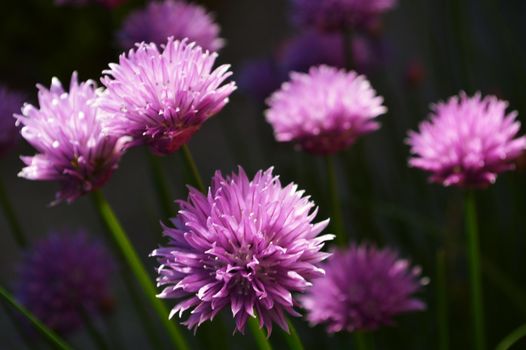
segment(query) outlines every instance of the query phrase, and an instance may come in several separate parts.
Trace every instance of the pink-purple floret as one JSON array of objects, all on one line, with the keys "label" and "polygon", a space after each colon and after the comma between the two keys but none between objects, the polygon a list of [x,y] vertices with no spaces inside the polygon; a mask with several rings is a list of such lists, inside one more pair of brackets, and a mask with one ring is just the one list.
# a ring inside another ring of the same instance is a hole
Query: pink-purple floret
[{"label": "pink-purple floret", "polygon": [[495,182],[498,174],[514,168],[514,162],[523,152],[526,148],[526,136],[517,137],[520,129],[520,123],[516,120],[517,112],[506,112],[508,103],[493,96],[483,97],[478,93],[471,98],[462,92],[459,96],[452,97],[446,102],[442,102],[433,106],[433,112],[429,120],[421,123],[418,132],[411,131],[407,141],[411,148],[412,158],[408,161],[411,166],[430,172],[430,180],[448,186],[456,186],[472,188],[485,187]]},{"label": "pink-purple floret", "polygon": [[179,201],[180,213],[171,221],[175,227],[164,226],[164,234],[169,240],[168,244],[151,253],[159,260],[158,285],[164,288],[158,297],[179,299],[179,303],[173,308],[170,317],[176,314],[180,316],[187,310],[192,311],[184,324],[193,330],[204,322],[212,319],[223,309],[230,309],[238,331],[243,332],[248,318],[257,316],[260,323],[270,334],[273,323],[288,331],[286,315],[300,316],[294,307],[298,304],[292,293],[305,291],[311,284],[311,279],[324,275],[319,263],[330,255],[321,251],[325,241],[332,239],[332,235],[319,235],[328,224],[328,220],[312,224],[317,212],[313,202],[293,183],[283,187],[271,169],[258,172],[251,182],[240,167],[238,172],[226,177],[217,172],[206,195],[191,187],[187,201]]},{"label": "pink-purple floret", "polygon": [[184,145],[206,120],[218,113],[227,103],[230,95],[236,88],[235,82],[223,83],[232,75],[227,64],[213,69],[217,54],[204,51],[198,46],[185,40],[180,41],[169,38],[167,44],[160,47],[153,43],[142,43],[136,48],[120,56],[118,64],[110,64],[110,69],[104,71],[105,76],[101,80],[107,89],[102,96],[99,103],[106,132],[116,136],[130,136],[132,140],[130,146],[146,144],[158,155],[166,155],[174,152]]}]

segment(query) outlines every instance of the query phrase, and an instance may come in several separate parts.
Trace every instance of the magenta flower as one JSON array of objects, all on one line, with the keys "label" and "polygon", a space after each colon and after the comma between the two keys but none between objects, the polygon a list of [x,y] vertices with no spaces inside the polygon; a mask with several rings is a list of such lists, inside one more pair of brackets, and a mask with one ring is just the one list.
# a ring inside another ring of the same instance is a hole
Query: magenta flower
[{"label": "magenta flower", "polygon": [[273,321],[288,331],[285,314],[298,315],[294,308],[296,302],[291,293],[304,291],[310,284],[310,280],[323,275],[323,271],[317,265],[329,255],[320,251],[326,241],[332,239],[332,235],[318,236],[327,225],[328,220],[315,224],[311,223],[317,213],[313,203],[293,184],[283,187],[271,169],[258,172],[251,182],[242,169],[237,173],[225,178],[218,172],[214,176],[207,196],[192,188],[187,201],[179,201],[181,209],[177,217],[172,220],[176,228],[164,227],[164,233],[169,239],[168,246],[157,249],[152,254],[160,262],[158,284],[165,287],[158,297],[181,299],[172,310],[170,316],[192,310],[185,324],[191,329],[195,329],[204,322],[213,318],[225,307],[230,309],[235,320],[237,330],[243,333],[248,317],[258,316],[261,327],[265,326],[270,335]]},{"label": "magenta flower", "polygon": [[82,311],[95,315],[105,312],[112,301],[110,290],[110,279],[114,264],[108,253],[99,242],[90,240],[85,232],[81,231],[73,234],[53,234],[38,243],[26,253],[23,260],[18,267],[18,273],[15,290],[15,297],[50,328],[62,334],[73,332],[83,325]]},{"label": "magenta flower", "polygon": [[118,64],[110,64],[110,69],[106,70],[102,82],[107,88],[100,101],[100,107],[103,112],[102,116],[106,131],[112,135],[133,137],[132,145],[147,144],[156,154],[168,154],[177,150],[188,141],[207,119],[219,112],[228,101],[230,94],[237,88],[234,82],[222,84],[231,75],[228,64],[212,69],[218,54],[205,52],[199,47],[185,40],[179,41],[169,38],[167,43],[160,51],[154,43],[148,44],[142,43],[136,49],[120,56]]},{"label": "magenta flower", "polygon": [[425,310],[425,303],[413,297],[414,293],[420,290],[426,279],[420,278],[420,268],[416,267],[411,268],[408,261],[399,259],[398,254],[390,249],[379,250],[367,245],[356,246],[352,245],[349,249],[336,251],[324,265],[326,275],[313,281],[313,285],[301,301],[308,313],[307,318],[312,325],[326,324],[328,332],[374,330],[381,326],[392,324],[395,316],[404,312]]},{"label": "magenta flower", "polygon": [[8,90],[6,87],[0,86],[0,156],[3,156],[18,140],[20,136],[15,122],[14,113],[20,110],[23,102],[23,98],[21,94]]},{"label": "magenta flower", "polygon": [[298,73],[292,73],[290,81],[282,85],[281,89],[273,94],[267,101],[269,108],[266,112],[266,119],[272,125],[276,139],[280,142],[292,142],[298,145],[300,149],[316,154],[331,154],[343,150],[356,141],[359,136],[377,130],[380,126],[374,119],[388,110],[382,104],[384,99],[377,95],[366,78],[353,72],[349,72],[326,66],[312,67],[308,74]]},{"label": "magenta flower", "polygon": [[430,120],[420,123],[419,132],[409,132],[408,143],[411,147],[411,152],[413,156],[409,161],[409,165],[431,172],[430,180],[448,186],[454,185],[464,187],[484,187],[495,182],[498,174],[514,168],[513,161],[519,157],[526,148],[526,136],[516,137],[520,128],[520,123],[516,120],[517,112],[506,113],[508,103],[493,96],[481,97],[480,92],[469,98],[464,92],[459,95],[452,97],[446,102],[441,102],[433,106],[433,113]]},{"label": "magenta flower", "polygon": [[314,27],[324,31],[340,31],[350,27],[363,27],[374,21],[383,13],[394,8],[397,4],[397,0],[292,0],[292,18],[299,26]]},{"label": "magenta flower", "polygon": [[37,150],[38,154],[31,157],[20,157],[26,165],[18,175],[30,180],[58,181],[61,187],[56,196],[56,202],[64,200],[71,202],[80,196],[101,187],[106,182],[117,165],[123,153],[123,149],[126,139],[102,134],[102,127],[93,103],[97,93],[94,81],[89,81],[78,83],[77,74],[73,73],[71,80],[69,91],[65,91],[58,79],[53,78],[50,89],[38,85],[39,108],[26,103],[22,109],[22,115],[17,115],[18,120],[23,126],[21,130],[22,136]]},{"label": "magenta flower", "polygon": [[122,48],[127,49],[134,47],[135,43],[146,42],[153,42],[158,45],[165,44],[169,36],[179,40],[187,38],[206,50],[213,51],[217,51],[224,46],[224,40],[219,37],[220,28],[214,21],[213,17],[201,6],[176,0],[165,0],[161,2],[151,1],[145,9],[139,10],[132,13],[125,21],[121,30],[118,35],[119,42]]}]

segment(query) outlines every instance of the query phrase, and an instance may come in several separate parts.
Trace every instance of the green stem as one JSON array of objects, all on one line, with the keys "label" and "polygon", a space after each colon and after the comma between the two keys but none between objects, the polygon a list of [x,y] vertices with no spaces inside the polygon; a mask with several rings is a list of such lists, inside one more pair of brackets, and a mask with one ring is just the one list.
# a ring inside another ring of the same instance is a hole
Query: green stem
[{"label": "green stem", "polygon": [[436,274],[437,312],[437,318],[439,338],[439,350],[449,350],[449,335],[448,316],[447,293],[447,278],[446,258],[444,250],[439,250],[436,255]]},{"label": "green stem", "polygon": [[469,271],[470,271],[471,307],[473,324],[474,340],[474,350],[485,350],[484,327],[483,298],[480,264],[480,256],[478,232],[475,197],[473,192],[469,191],[466,196],[465,207],[465,222],[468,239],[467,245],[468,249]]},{"label": "green stem", "polygon": [[141,320],[147,335],[154,349],[163,349],[163,344],[159,336],[156,331],[155,325],[150,320],[150,316],[147,309],[141,296],[136,289],[136,286],[133,280],[129,270],[125,270],[122,274],[124,282],[126,286],[130,296],[133,304],[140,319]]},{"label": "green stem", "polygon": [[290,320],[287,320],[288,325],[290,334],[283,332],[286,341],[289,346],[289,349],[294,350],[304,350],[304,348],[300,338],[294,326]]},{"label": "green stem", "polygon": [[197,187],[201,192],[205,193],[205,188],[199,172],[195,162],[193,158],[189,148],[187,145],[183,145],[182,149],[184,157],[185,162],[193,177],[195,184]]},{"label": "green stem", "polygon": [[267,337],[259,326],[257,318],[251,317],[249,317],[248,324],[251,331],[255,339],[259,349],[262,350],[272,350],[272,347]]},{"label": "green stem", "polygon": [[54,332],[50,329],[23,306],[16,301],[7,290],[0,286],[0,295],[3,299],[32,323],[35,327],[45,338],[53,348],[57,349],[66,350],[72,350],[71,346],[69,345]]},{"label": "green stem", "polygon": [[101,350],[109,350],[109,348],[105,341],[104,337],[99,331],[93,322],[92,318],[89,314],[82,306],[79,310],[79,314],[80,314],[85,326],[88,333],[92,339],[97,348]]},{"label": "green stem", "polygon": [[10,201],[4,186],[2,179],[0,177],[0,204],[4,210],[5,216],[10,227],[14,238],[16,242],[20,248],[25,248],[28,242],[25,236],[17,218],[13,207]]},{"label": "green stem", "polygon": [[365,333],[360,331],[358,331],[353,333],[353,338],[355,346],[357,350],[368,350],[369,348]]},{"label": "green stem", "polygon": [[178,349],[185,350],[189,349],[180,331],[172,321],[168,317],[168,312],[163,302],[156,297],[156,290],[144,266],[128,238],[121,225],[103,194],[100,190],[92,192],[92,197],[96,208],[101,218],[107,227],[115,244],[119,249],[129,267],[134,274],[154,309],[158,315],[163,325],[167,330],[172,342]]},{"label": "green stem", "polygon": [[147,156],[151,171],[153,182],[161,209],[165,218],[169,218],[174,216],[173,205],[167,180],[166,179],[163,173],[162,166],[159,158],[155,156],[148,150],[146,150]]},{"label": "green stem", "polygon": [[332,212],[332,225],[336,239],[338,245],[343,246],[346,244],[347,239],[344,231],[340,200],[339,199],[339,194],[338,190],[336,173],[335,168],[334,161],[332,156],[326,156],[327,177],[328,177],[329,192],[331,200]]},{"label": "green stem", "polygon": [[526,324],[524,324],[516,329],[511,333],[508,335],[497,345],[496,350],[507,350],[511,348],[514,344],[522,338],[526,336]]}]

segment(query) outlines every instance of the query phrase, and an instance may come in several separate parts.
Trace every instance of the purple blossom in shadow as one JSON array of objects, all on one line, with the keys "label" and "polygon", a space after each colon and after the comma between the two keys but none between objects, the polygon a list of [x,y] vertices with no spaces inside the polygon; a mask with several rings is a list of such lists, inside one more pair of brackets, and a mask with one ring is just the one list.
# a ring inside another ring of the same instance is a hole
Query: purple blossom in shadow
[{"label": "purple blossom in shadow", "polygon": [[413,296],[428,280],[420,277],[421,272],[419,267],[411,267],[407,260],[400,259],[395,251],[388,249],[379,249],[363,244],[358,246],[353,244],[348,249],[335,251],[324,265],[326,275],[313,281],[313,285],[301,299],[302,304],[307,311],[307,318],[312,325],[325,324],[329,333],[344,331],[352,332],[357,331],[370,331],[385,325],[391,325],[395,316],[401,313],[424,310],[426,306],[423,302]]},{"label": "purple blossom in shadow", "polygon": [[186,38],[190,41],[194,42],[206,50],[213,51],[217,51],[224,46],[224,40],[219,37],[220,28],[211,15],[201,6],[183,1],[168,0],[160,1],[151,1],[144,9],[137,10],[131,13],[124,23],[118,34],[118,39],[120,46],[124,49],[128,49],[133,48],[136,43],[145,42],[152,42],[158,45],[165,44],[169,37],[174,37],[175,39],[182,40]]},{"label": "purple blossom in shadow", "polygon": [[292,183],[284,187],[270,169],[266,171],[259,171],[250,182],[242,168],[237,172],[225,178],[217,171],[206,196],[192,187],[187,201],[178,201],[181,209],[172,222],[175,227],[164,227],[164,234],[170,239],[167,245],[156,250],[151,254],[159,260],[157,285],[165,287],[158,297],[180,299],[179,303],[172,309],[170,317],[191,310],[190,317],[183,323],[191,329],[195,329],[204,322],[212,319],[224,308],[230,309],[235,320],[237,330],[243,333],[248,317],[257,317],[261,327],[265,326],[270,335],[273,323],[288,331],[286,314],[299,315],[294,309],[297,303],[292,293],[302,292],[309,286],[312,279],[323,275],[324,271],[317,265],[330,255],[321,251],[325,241],[332,239],[333,235],[319,235],[328,224],[328,220],[316,224],[312,223],[317,213],[314,203]]},{"label": "purple blossom in shadow", "polygon": [[27,251],[18,267],[18,273],[15,285],[15,295],[18,300],[50,328],[62,334],[70,333],[82,327],[83,323],[82,312],[86,312],[94,316],[108,311],[108,307],[113,301],[110,291],[110,282],[111,274],[114,269],[114,263],[106,250],[100,242],[89,239],[84,231],[72,232],[54,233],[36,243],[32,248]]},{"label": "purple blossom in shadow", "polygon": [[517,111],[507,113],[508,103],[493,96],[482,97],[480,92],[469,98],[463,91],[459,96],[453,96],[446,102],[440,102],[432,107],[433,111],[429,120],[421,123],[418,132],[410,131],[407,142],[410,146],[412,157],[409,161],[410,166],[431,172],[430,181],[440,183],[445,186],[476,187],[485,187],[495,182],[499,173],[514,169],[514,161],[526,150],[526,136],[517,137],[521,125],[517,120]]}]

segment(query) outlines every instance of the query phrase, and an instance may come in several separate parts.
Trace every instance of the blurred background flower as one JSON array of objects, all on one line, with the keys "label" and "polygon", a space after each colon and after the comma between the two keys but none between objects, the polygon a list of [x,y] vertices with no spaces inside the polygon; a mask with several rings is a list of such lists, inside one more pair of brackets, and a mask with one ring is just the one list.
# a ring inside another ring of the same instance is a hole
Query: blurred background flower
[{"label": "blurred background flower", "polygon": [[152,42],[158,45],[165,44],[168,38],[172,37],[178,40],[182,40],[186,38],[191,42],[194,42],[206,50],[213,51],[217,51],[224,46],[224,40],[219,37],[220,27],[214,20],[211,14],[208,13],[204,7],[184,1],[176,0],[166,0],[162,1],[150,1],[145,8],[131,13],[124,22],[122,28],[117,35],[120,46],[124,49],[128,49],[133,48],[136,43],[144,42],[148,43]]},{"label": "blurred background flower", "polygon": [[85,317],[97,317],[110,311],[113,300],[110,286],[111,276],[115,266],[108,253],[101,243],[88,237],[84,230],[69,232],[55,232],[40,240],[24,254],[22,261],[18,264],[15,286],[15,295],[19,301],[50,328],[64,335],[75,331],[82,327],[85,322]]},{"label": "blurred background flower", "polygon": [[307,319],[313,324],[325,324],[329,333],[344,331],[350,332],[361,331],[371,331],[386,325],[393,325],[394,317],[401,313],[413,311],[420,311],[426,308],[425,303],[414,296],[421,288],[425,281],[420,277],[421,271],[419,267],[411,267],[408,261],[400,259],[395,251],[388,249],[379,249],[363,243],[362,245],[352,245],[348,248],[335,251],[324,266],[325,276],[315,280],[306,295],[302,299],[302,303],[307,312]]}]

